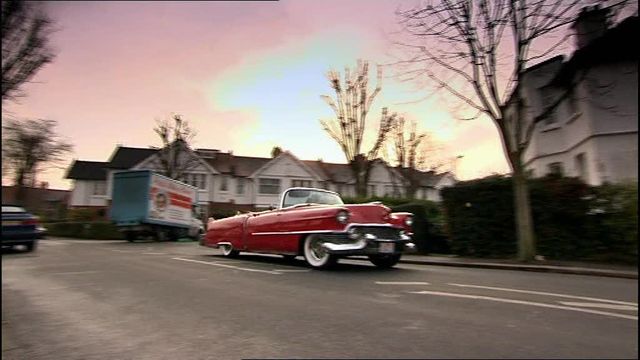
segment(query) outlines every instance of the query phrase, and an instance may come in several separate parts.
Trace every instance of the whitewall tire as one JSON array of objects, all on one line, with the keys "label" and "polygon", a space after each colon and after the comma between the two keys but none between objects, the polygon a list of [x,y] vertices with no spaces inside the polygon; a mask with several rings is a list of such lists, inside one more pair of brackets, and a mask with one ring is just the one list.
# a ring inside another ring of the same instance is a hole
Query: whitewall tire
[{"label": "whitewall tire", "polygon": [[303,248],[303,254],[306,261],[311,267],[317,269],[328,268],[332,266],[337,262],[337,258],[328,253],[322,246],[322,240],[320,236],[316,235],[309,235],[304,239]]}]

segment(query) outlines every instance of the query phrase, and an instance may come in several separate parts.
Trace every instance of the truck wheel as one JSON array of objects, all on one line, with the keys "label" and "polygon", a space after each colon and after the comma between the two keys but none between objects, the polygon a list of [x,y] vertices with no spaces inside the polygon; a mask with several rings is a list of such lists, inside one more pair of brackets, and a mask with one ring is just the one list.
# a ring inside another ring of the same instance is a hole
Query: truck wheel
[{"label": "truck wheel", "polygon": [[377,254],[379,255],[370,255],[369,258],[370,261],[379,268],[384,268],[382,269],[390,268],[396,265],[399,261],[401,257],[401,254],[387,254],[383,255]]},{"label": "truck wheel", "polygon": [[167,231],[162,229],[160,229],[156,231],[156,240],[160,242],[164,242],[167,241],[168,237]]},{"label": "truck wheel", "polygon": [[324,269],[329,268],[336,264],[337,258],[328,253],[322,246],[322,238],[317,235],[310,235],[305,238],[303,246],[303,251],[304,257],[306,261],[312,268],[317,269]]},{"label": "truck wheel", "polygon": [[128,231],[124,233],[124,235],[125,239],[130,242],[134,242],[137,238],[137,234],[133,231]]}]

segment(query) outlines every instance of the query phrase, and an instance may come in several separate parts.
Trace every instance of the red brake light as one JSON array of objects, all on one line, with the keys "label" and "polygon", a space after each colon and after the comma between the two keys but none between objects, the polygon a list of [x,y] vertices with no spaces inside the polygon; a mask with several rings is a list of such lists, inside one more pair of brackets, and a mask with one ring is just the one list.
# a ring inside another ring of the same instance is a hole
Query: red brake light
[{"label": "red brake light", "polygon": [[38,220],[35,218],[31,218],[22,221],[22,225],[36,225],[38,224]]}]

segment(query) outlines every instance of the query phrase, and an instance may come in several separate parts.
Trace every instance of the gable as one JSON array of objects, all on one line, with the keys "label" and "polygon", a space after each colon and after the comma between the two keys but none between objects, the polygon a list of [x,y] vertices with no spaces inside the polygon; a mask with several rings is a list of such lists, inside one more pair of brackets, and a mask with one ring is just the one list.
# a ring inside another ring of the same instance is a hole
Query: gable
[{"label": "gable", "polygon": [[323,180],[307,166],[288,152],[283,152],[282,154],[265,164],[251,175],[252,178],[259,177],[295,177],[319,180]]}]

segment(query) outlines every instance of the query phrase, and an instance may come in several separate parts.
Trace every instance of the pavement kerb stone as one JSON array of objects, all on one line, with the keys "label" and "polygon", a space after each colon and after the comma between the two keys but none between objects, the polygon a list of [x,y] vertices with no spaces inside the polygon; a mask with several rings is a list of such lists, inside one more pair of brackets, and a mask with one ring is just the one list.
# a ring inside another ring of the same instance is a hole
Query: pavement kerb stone
[{"label": "pavement kerb stone", "polygon": [[523,271],[546,272],[583,275],[587,275],[611,277],[635,279],[638,279],[638,272],[588,268],[541,265],[511,264],[504,264],[484,262],[468,262],[442,261],[432,260],[408,259],[402,258],[399,262],[410,264],[461,267],[483,268],[490,269],[517,270]]}]

